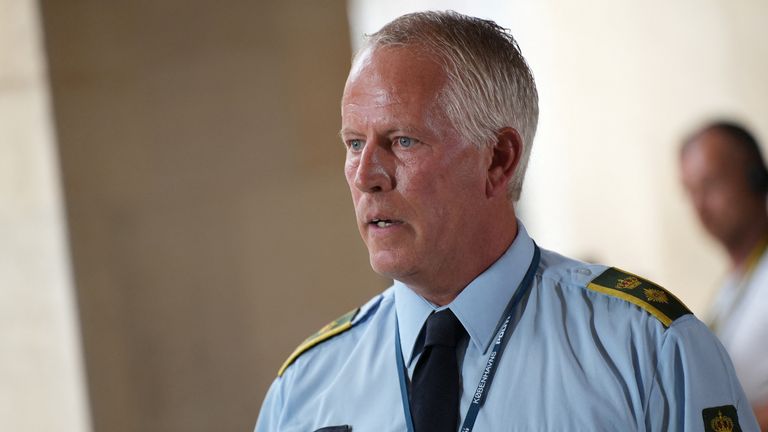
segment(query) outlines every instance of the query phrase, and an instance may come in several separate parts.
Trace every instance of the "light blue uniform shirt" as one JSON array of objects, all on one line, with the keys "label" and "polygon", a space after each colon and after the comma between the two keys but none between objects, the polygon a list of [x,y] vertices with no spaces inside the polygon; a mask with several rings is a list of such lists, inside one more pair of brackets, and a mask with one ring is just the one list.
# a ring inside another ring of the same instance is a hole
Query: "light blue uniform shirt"
[{"label": "light blue uniform shirt", "polygon": [[[590,281],[606,270],[606,266],[583,264],[544,249],[529,292],[515,310],[511,333],[494,379],[475,423],[474,431],[706,431],[702,410],[731,404],[736,410],[742,431],[759,431],[725,349],[698,319],[689,314],[676,319],[667,327],[645,310],[625,300],[585,288]],[[352,328],[306,351],[273,383],[267,395],[256,426],[256,432],[305,432],[331,426],[350,425],[354,432],[406,431],[394,344],[397,317],[403,354],[409,377],[413,372],[422,348],[421,328],[435,307],[398,281],[394,285],[363,306],[352,321]],[[462,372],[461,417],[462,422],[484,369],[504,310],[519,285],[533,257],[534,245],[521,223],[516,240],[496,263],[470,283],[448,307],[458,317],[468,334],[457,351]]]}]

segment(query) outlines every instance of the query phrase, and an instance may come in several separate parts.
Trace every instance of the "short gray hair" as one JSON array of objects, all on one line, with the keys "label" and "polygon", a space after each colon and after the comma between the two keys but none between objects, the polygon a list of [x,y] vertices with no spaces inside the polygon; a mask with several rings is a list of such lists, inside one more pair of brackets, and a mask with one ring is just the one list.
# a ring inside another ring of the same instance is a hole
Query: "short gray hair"
[{"label": "short gray hair", "polygon": [[448,77],[448,81],[440,96],[440,103],[449,119],[464,139],[479,146],[492,144],[496,141],[498,132],[505,127],[511,127],[517,130],[523,141],[523,150],[519,164],[509,184],[508,196],[511,201],[518,201],[521,193],[523,181],[538,121],[538,96],[533,76],[515,40],[509,32],[492,21],[467,16],[451,11],[429,11],[403,15],[387,24],[376,33],[369,35],[358,55],[384,47],[395,46],[415,46],[426,50],[440,61]]}]

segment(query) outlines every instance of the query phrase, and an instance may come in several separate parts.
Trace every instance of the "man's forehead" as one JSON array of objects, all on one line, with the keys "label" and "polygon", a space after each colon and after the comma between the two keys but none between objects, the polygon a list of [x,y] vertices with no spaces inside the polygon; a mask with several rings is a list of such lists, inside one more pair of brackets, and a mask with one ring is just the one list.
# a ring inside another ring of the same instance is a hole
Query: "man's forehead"
[{"label": "man's forehead", "polygon": [[[341,135],[360,133],[368,127],[373,126],[388,129],[384,133],[390,133],[396,130],[401,133],[412,133],[418,136],[424,136],[427,130],[434,128],[445,117],[434,99],[421,104],[415,101],[403,100],[383,92],[382,94],[372,93],[367,97],[349,97],[342,105],[342,124]],[[450,129],[445,124],[441,129]]]},{"label": "man's forehead", "polygon": [[357,78],[363,69],[370,65],[374,49],[372,46],[369,45],[360,50],[354,58],[347,78],[347,84]]},{"label": "man's forehead", "polygon": [[356,81],[362,80],[382,80],[395,81],[399,79],[412,81],[421,81],[423,85],[438,82],[444,82],[446,75],[442,64],[435,55],[430,53],[418,45],[398,46],[366,47],[355,57],[347,79],[347,86]]},{"label": "man's forehead", "polygon": [[342,114],[352,109],[359,110],[383,108],[406,103],[409,95],[399,91],[395,84],[382,79],[380,76],[374,75],[368,76],[362,75],[346,88],[342,100]]},{"label": "man's forehead", "polygon": [[367,125],[379,124],[400,129],[422,127],[444,118],[446,114],[440,106],[439,102],[446,80],[442,66],[431,57],[409,46],[390,46],[373,49],[366,49],[359,54],[351,70],[342,99],[342,134],[349,128],[357,128]]},{"label": "man's forehead", "polygon": [[410,47],[384,47],[361,53],[361,60],[356,60],[351,70],[344,90],[343,103],[347,103],[352,97],[363,96],[371,97],[384,104],[403,103],[409,100],[417,100],[424,102],[441,92],[446,81],[443,69],[435,60],[416,51]]},{"label": "man's forehead", "polygon": [[702,170],[706,170],[715,174],[724,175],[730,175],[732,172],[741,170],[745,164],[746,154],[739,146],[734,144],[733,137],[722,131],[714,129],[703,132],[691,142],[691,147],[683,156],[683,164],[698,166]]},{"label": "man's forehead", "polygon": [[735,138],[726,132],[717,129],[713,129],[703,132],[695,141],[696,146],[704,153],[712,158],[726,160],[740,160],[746,155],[742,147],[735,142]]}]

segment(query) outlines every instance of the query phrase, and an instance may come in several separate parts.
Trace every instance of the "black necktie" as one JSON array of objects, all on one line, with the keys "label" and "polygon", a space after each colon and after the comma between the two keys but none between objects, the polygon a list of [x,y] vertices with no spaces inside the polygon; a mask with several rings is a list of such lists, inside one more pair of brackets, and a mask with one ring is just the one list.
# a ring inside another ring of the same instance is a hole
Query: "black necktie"
[{"label": "black necktie", "polygon": [[416,432],[441,432],[456,431],[458,424],[460,374],[457,363],[456,344],[466,332],[456,316],[448,309],[430,315],[426,323],[424,349],[414,371],[411,389],[411,411]]}]

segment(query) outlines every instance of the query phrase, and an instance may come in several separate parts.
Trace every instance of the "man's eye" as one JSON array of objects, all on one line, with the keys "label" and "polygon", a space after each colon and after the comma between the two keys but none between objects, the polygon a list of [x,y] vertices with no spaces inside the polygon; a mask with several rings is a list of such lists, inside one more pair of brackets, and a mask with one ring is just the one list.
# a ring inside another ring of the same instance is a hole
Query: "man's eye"
[{"label": "man's eye", "polygon": [[400,147],[407,148],[411,147],[415,142],[415,140],[411,138],[407,137],[397,137],[396,142]]},{"label": "man's eye", "polygon": [[357,139],[353,139],[348,142],[348,146],[350,150],[355,151],[361,151],[364,145],[363,140]]}]

